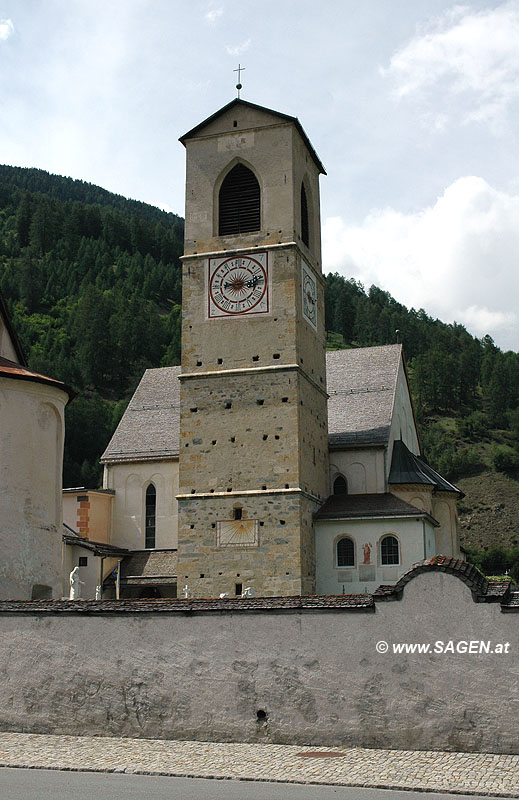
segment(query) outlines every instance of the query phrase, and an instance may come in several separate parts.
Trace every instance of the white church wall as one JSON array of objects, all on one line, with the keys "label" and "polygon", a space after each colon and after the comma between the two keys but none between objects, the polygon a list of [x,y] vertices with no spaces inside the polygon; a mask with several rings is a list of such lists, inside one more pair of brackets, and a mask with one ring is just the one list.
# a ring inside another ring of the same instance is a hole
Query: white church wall
[{"label": "white church wall", "polygon": [[7,599],[29,599],[33,596],[61,597],[61,534],[62,520],[61,483],[64,431],[64,408],[68,398],[65,392],[46,384],[4,378],[0,378],[0,486],[0,540],[2,555],[0,566],[0,597]]},{"label": "white church wall", "polygon": [[388,455],[386,468],[388,476],[391,466],[391,462],[394,440],[401,439],[411,452],[416,455],[420,455],[420,450],[408,385],[402,360],[401,359],[398,373],[393,414],[388,443]]},{"label": "white church wall", "polygon": [[0,313],[0,356],[7,359],[18,363],[19,361],[16,351],[8,331]]},{"label": "white church wall", "polygon": [[178,461],[147,461],[113,464],[105,464],[104,477],[104,488],[116,490],[112,508],[112,529],[111,544],[133,550],[145,549],[145,500],[147,487],[153,482],[156,489],[156,549],[176,548],[178,543],[178,516],[176,496],[178,492]]},{"label": "white church wall", "polygon": [[[190,604],[169,613],[114,612],[114,602],[107,613],[56,612],[0,613],[0,659],[8,679],[0,682],[1,729],[36,733],[296,744],[503,753],[519,753],[519,743],[513,710],[519,703],[519,686],[514,676],[519,648],[518,614],[502,613],[500,603],[474,603],[470,589],[456,577],[442,572],[427,572],[409,581],[400,601],[380,602],[366,611],[347,609],[263,609],[260,604],[252,612],[224,609],[217,612],[191,610]],[[393,653],[393,643],[435,643],[439,641],[509,643],[508,653]],[[376,643],[388,642],[388,652],[377,652]],[[266,722],[258,721],[259,710],[266,712]]]},{"label": "white church wall", "polygon": [[380,493],[385,491],[384,449],[380,448],[360,448],[339,451],[335,450],[330,453],[330,491],[333,492],[333,482],[338,475],[342,475],[346,478],[348,487],[348,494]]},{"label": "white church wall", "polygon": [[433,506],[432,513],[435,519],[440,523],[440,527],[436,529],[436,553],[458,557],[460,556],[457,506],[457,496],[451,493],[434,494],[432,500]]},{"label": "white church wall", "polygon": [[[389,584],[395,583],[402,574],[418,561],[435,554],[434,530],[430,523],[420,518],[402,518],[398,519],[321,520],[315,523],[316,559],[316,591],[318,595],[373,592],[381,583]],[[399,541],[400,555],[400,563],[394,566],[382,565],[380,557],[380,541],[386,535],[392,535]],[[338,540],[345,536],[352,538],[355,550],[355,567],[341,567],[337,566],[336,549]]]}]

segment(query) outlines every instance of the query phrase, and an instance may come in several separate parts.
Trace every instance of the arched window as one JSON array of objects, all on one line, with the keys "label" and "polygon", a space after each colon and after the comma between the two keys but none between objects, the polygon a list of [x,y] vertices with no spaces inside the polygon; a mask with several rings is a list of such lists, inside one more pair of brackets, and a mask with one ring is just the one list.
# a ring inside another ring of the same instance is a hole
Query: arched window
[{"label": "arched window", "polygon": [[333,486],[333,495],[344,495],[348,493],[347,482],[343,475],[338,475],[335,480]]},{"label": "arched window", "polygon": [[150,484],[147,488],[146,493],[145,524],[145,549],[155,548],[156,515],[156,490],[154,485]]},{"label": "arched window", "polygon": [[380,549],[381,565],[395,565],[400,563],[399,543],[395,536],[389,535],[382,538],[380,545]]},{"label": "arched window", "polygon": [[355,566],[354,543],[349,537],[343,537],[337,541],[336,550],[337,548],[337,553],[336,558],[338,567],[350,567]]},{"label": "arched window", "polygon": [[301,186],[301,238],[304,243],[309,247],[309,232],[308,211],[308,207],[306,191],[303,183]]},{"label": "arched window", "polygon": [[226,176],[219,191],[219,235],[223,236],[256,231],[260,231],[260,189],[259,184],[253,172],[239,162]]}]

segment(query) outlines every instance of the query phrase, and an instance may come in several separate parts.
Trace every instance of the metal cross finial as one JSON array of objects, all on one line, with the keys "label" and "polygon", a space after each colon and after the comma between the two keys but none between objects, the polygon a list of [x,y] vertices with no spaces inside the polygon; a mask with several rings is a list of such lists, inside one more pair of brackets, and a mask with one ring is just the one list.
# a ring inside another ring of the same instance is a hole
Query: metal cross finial
[{"label": "metal cross finial", "polygon": [[240,63],[237,69],[232,70],[235,72],[238,72],[238,81],[236,85],[238,100],[240,97],[240,90],[242,89],[241,78],[241,72],[245,70],[245,68],[242,68]]}]

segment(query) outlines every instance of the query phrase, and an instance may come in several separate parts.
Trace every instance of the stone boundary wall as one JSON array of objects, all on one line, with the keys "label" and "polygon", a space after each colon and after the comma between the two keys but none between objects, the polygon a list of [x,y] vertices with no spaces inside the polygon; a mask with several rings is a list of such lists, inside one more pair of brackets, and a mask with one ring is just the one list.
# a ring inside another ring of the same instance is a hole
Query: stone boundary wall
[{"label": "stone boundary wall", "polygon": [[[0,603],[0,730],[40,733],[279,743],[502,753],[519,753],[519,615],[519,599],[507,586],[494,588],[477,573],[433,560],[412,570],[394,587],[382,587],[374,596],[160,601]],[[489,642],[493,652],[394,653],[393,643],[438,643]],[[388,642],[389,652],[377,652],[377,642]],[[505,646],[506,652],[495,652],[497,644]]]}]

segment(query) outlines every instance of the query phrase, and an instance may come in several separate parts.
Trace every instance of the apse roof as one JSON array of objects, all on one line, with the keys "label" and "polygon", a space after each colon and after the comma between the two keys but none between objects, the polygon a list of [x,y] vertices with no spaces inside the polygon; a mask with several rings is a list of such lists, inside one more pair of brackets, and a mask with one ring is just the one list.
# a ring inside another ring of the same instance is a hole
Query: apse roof
[{"label": "apse roof", "polygon": [[22,365],[0,356],[0,377],[46,384],[62,390],[72,399],[77,393],[60,381],[48,377],[33,371]]},{"label": "apse roof", "polygon": [[426,517],[435,527],[439,524],[436,520],[424,511],[408,503],[391,493],[368,493],[370,494],[344,495],[331,495],[317,513],[315,517],[318,520],[390,518],[416,517]]},{"label": "apse roof", "polygon": [[180,142],[185,145],[186,140],[194,137],[201,132],[204,127],[215,120],[224,113],[237,106],[246,107],[266,112],[284,121],[293,123],[304,141],[320,173],[326,175],[325,169],[303,128],[297,117],[285,114],[241,99],[236,98],[201,122],[185,134],[179,138]]},{"label": "apse roof", "polygon": [[[327,364],[329,439],[331,449],[371,445],[384,446],[388,441],[402,345],[384,346],[327,352]],[[180,415],[180,366],[147,369],[102,457],[103,462],[146,460],[162,460],[178,456]]]},{"label": "apse roof", "polygon": [[392,459],[390,473],[388,479],[388,483],[392,485],[405,484],[420,484],[431,485],[437,490],[458,493],[460,496],[464,494],[454,485],[449,482],[427,464],[424,459],[413,454],[401,440],[396,440],[393,445]]}]

